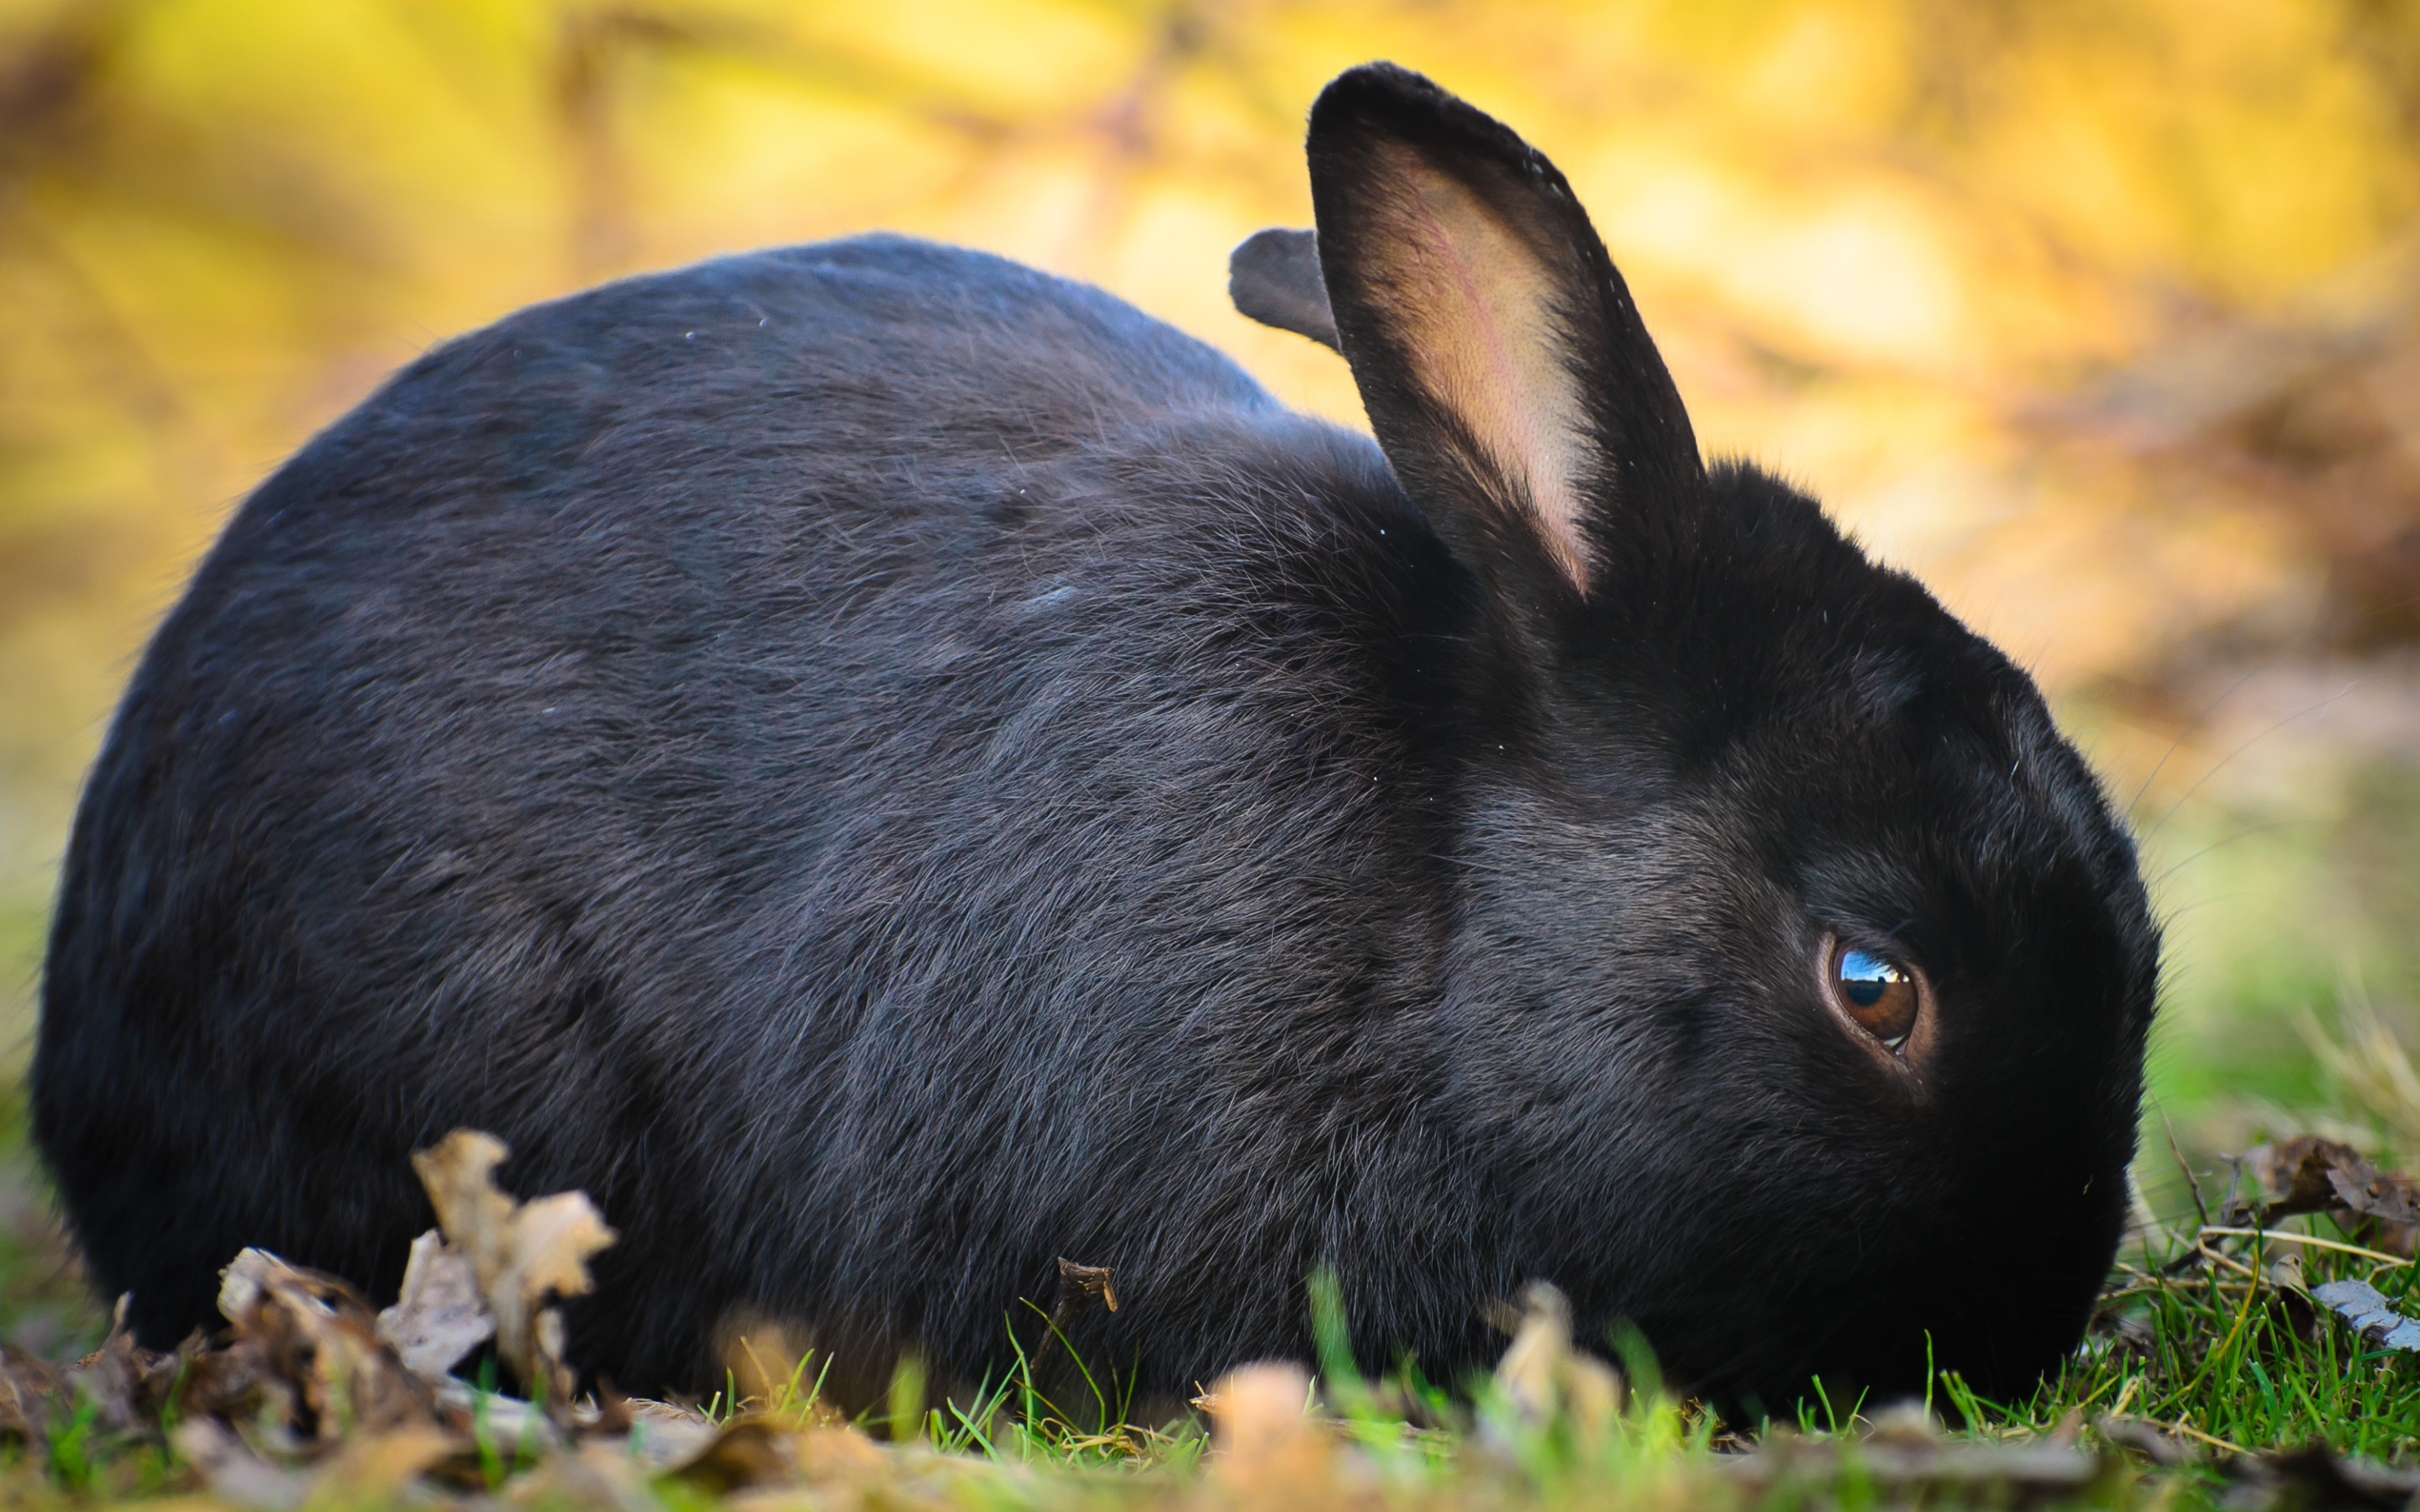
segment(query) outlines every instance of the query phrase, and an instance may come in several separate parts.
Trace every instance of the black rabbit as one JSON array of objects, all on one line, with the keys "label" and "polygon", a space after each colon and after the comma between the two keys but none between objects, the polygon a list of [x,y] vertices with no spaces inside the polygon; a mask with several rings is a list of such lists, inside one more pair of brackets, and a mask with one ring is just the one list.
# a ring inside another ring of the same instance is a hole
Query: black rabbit
[{"label": "black rabbit", "polygon": [[1081,1319],[1076,1348],[1162,1399],[1244,1360],[1307,1353],[1306,1275],[1328,1264],[1366,1361],[1415,1354],[1440,1380],[1493,1358],[1487,1304],[1550,1278],[1589,1335],[1633,1319],[1679,1381],[1730,1399],[1787,1400],[1811,1374],[1889,1391],[1920,1386],[1929,1356],[1990,1393],[2019,1390],[2075,1343],[2122,1225],[2158,949],[2131,841],[2026,676],[1784,485],[1740,463],[1708,466],[1641,318],[1561,175],[1506,129],[1410,72],[1371,65],[1334,81],[1312,110],[1308,147],[1326,301],[1296,288],[1293,324],[1333,323],[1378,440],[1287,411],[1218,354],[1099,292],[976,254],[884,236],[726,258],[535,307],[432,350],[287,463],[241,507],[147,653],[82,801],[50,945],[33,1088],[36,1132],[96,1277],[158,1345],[209,1319],[217,1268],[249,1243],[388,1291],[428,1212],[406,1156],[458,1125],[507,1137],[515,1190],[586,1189],[625,1236],[570,1321],[577,1362],[631,1390],[699,1385],[725,1316],[783,1316],[872,1381],[904,1349],[954,1378],[998,1374],[1019,1298],[1050,1298],[1059,1257],[1114,1268],[1121,1308]]}]

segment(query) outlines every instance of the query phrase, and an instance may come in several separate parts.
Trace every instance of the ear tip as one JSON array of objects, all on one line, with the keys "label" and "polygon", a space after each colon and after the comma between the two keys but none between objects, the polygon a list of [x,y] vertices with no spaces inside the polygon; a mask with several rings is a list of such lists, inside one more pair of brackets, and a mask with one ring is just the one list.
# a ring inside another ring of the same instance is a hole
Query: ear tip
[{"label": "ear tip", "polygon": [[1310,119],[1310,147],[1314,157],[1323,156],[1333,147],[1374,134],[1427,142],[1450,151],[1479,151],[1483,157],[1544,161],[1510,128],[1422,74],[1388,61],[1374,61],[1351,68],[1329,82],[1313,103]]},{"label": "ear tip", "polygon": [[1306,251],[1316,257],[1316,231],[1310,229],[1273,226],[1255,231],[1238,243],[1230,255],[1231,272],[1249,268],[1265,259],[1295,256]]},{"label": "ear tip", "polygon": [[1322,91],[1321,100],[1359,96],[1402,99],[1450,100],[1450,93],[1422,74],[1383,58],[1356,66],[1337,75]]},{"label": "ear tip", "polygon": [[1384,60],[1356,66],[1336,76],[1320,92],[1310,114],[1312,136],[1353,121],[1373,117],[1398,122],[1408,116],[1432,117],[1460,100],[1426,76]]}]

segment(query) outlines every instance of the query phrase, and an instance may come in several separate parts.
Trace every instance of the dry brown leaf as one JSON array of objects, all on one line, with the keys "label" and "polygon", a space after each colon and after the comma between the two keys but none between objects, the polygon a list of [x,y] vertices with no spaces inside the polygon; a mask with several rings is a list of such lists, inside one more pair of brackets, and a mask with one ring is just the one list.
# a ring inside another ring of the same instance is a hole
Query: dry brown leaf
[{"label": "dry brown leaf", "polygon": [[1836,1480],[1852,1463],[1876,1485],[1898,1493],[1887,1504],[1984,1504],[2075,1496],[2102,1473],[2102,1460],[2080,1448],[2050,1442],[1900,1443],[1809,1438],[1781,1432],[1769,1437],[1749,1454],[1716,1457],[1711,1463],[1729,1479],[1760,1492],[1781,1485]]},{"label": "dry brown leaf", "polygon": [[[178,1396],[180,1408],[185,1414],[240,1418],[254,1416],[271,1372],[262,1350],[256,1345],[239,1343],[217,1349],[205,1348],[197,1335],[180,1353],[185,1363],[183,1384]],[[291,1399],[281,1388],[280,1400]]]},{"label": "dry brown leaf", "polygon": [[636,1420],[629,1398],[625,1396],[607,1381],[600,1381],[593,1396],[596,1419],[587,1431],[596,1436],[626,1437]]},{"label": "dry brown leaf", "polygon": [[549,1298],[585,1294],[593,1286],[586,1260],[617,1239],[584,1193],[562,1193],[521,1204],[495,1187],[493,1172],[510,1153],[504,1142],[478,1131],[456,1130],[431,1149],[412,1154],[412,1163],[431,1198],[447,1243],[468,1258],[494,1322],[498,1352],[535,1396],[551,1403],[566,1403],[576,1381],[564,1360],[561,1316],[544,1305]]},{"label": "dry brown leaf", "polygon": [[2415,1207],[2412,1180],[2400,1174],[2369,1169],[2337,1167],[2328,1173],[2332,1186],[2344,1208],[2390,1223],[2410,1224],[2420,1220],[2420,1208]]},{"label": "dry brown leaf", "polygon": [[68,1380],[45,1361],[14,1347],[0,1345],[0,1440],[13,1439],[33,1443],[42,1443],[55,1412],[70,1404]]},{"label": "dry brown leaf", "polygon": [[892,1463],[884,1449],[861,1430],[845,1425],[820,1424],[801,1429],[782,1419],[759,1415],[741,1418],[717,1431],[688,1457],[665,1466],[661,1472],[722,1497],[752,1488],[793,1486],[799,1482],[856,1482],[882,1471]]},{"label": "dry brown leaf", "polygon": [[435,1423],[435,1400],[429,1389],[377,1335],[375,1316],[363,1297],[339,1279],[296,1267],[265,1251],[246,1248],[224,1272],[219,1304],[232,1325],[225,1368],[233,1375],[247,1373],[254,1392],[273,1405],[282,1420],[295,1431],[329,1443],[353,1431],[383,1432]]},{"label": "dry brown leaf", "polygon": [[124,1432],[153,1422],[176,1381],[179,1366],[178,1356],[143,1349],[136,1344],[126,1319],[132,1296],[121,1296],[116,1305],[112,1327],[101,1347],[77,1362],[68,1372],[72,1390],[94,1404],[97,1423],[105,1429]]},{"label": "dry brown leaf", "polygon": [[273,1465],[255,1455],[231,1429],[212,1417],[195,1416],[180,1421],[169,1438],[180,1458],[199,1471],[212,1491],[231,1504],[263,1512],[285,1512],[302,1505],[311,1494],[313,1476]]},{"label": "dry brown leaf", "polygon": [[504,1501],[511,1506],[539,1509],[572,1508],[597,1509],[600,1512],[664,1512],[665,1503],[654,1491],[644,1467],[632,1459],[623,1443],[603,1440],[583,1441],[574,1451],[551,1456],[530,1472],[515,1478],[505,1489]]},{"label": "dry brown leaf", "polygon": [[793,1478],[798,1466],[795,1432],[763,1418],[748,1418],[727,1425],[693,1456],[670,1470],[670,1473],[718,1497],[750,1487],[785,1482]]},{"label": "dry brown leaf", "polygon": [[1288,1363],[1264,1363],[1243,1366],[1221,1379],[1201,1402],[1214,1421],[1215,1473],[1241,1490],[1292,1488],[1308,1490],[1326,1482],[1333,1443],[1306,1418],[1311,1379],[1300,1366]]},{"label": "dry brown leaf", "polygon": [[2365,1160],[2355,1166],[2340,1166],[2329,1172],[2331,1184],[2342,1205],[2335,1215],[2339,1225],[2382,1250],[2408,1257],[2414,1254],[2415,1237],[2420,1237],[2420,1185],[2404,1173],[2381,1171]]},{"label": "dry brown leaf", "polygon": [[1495,1379],[1505,1397],[1523,1417],[1533,1424],[1550,1421],[1564,1413],[1583,1435],[1594,1435],[1607,1428],[1620,1409],[1621,1390],[1619,1378],[1606,1364],[1573,1348],[1569,1304],[1558,1288],[1542,1281],[1531,1283],[1522,1293],[1522,1322],[1497,1368]]},{"label": "dry brown leaf", "polygon": [[628,1438],[628,1453],[653,1471],[661,1472],[686,1463],[709,1446],[718,1429],[702,1412],[659,1401],[633,1398],[626,1404],[633,1420]]},{"label": "dry brown leaf", "polygon": [[481,1293],[475,1271],[468,1257],[447,1245],[439,1230],[429,1230],[412,1242],[397,1303],[378,1314],[377,1328],[380,1337],[394,1348],[408,1368],[432,1383],[444,1378],[458,1362],[495,1334],[496,1324]]},{"label": "dry brown leaf", "polygon": [[2103,1414],[2093,1422],[2096,1433],[2112,1446],[2139,1454],[2155,1466],[2171,1467],[2194,1462],[2201,1456],[2197,1445],[2171,1434],[2158,1425],[2135,1418]]},{"label": "dry brown leaf", "polygon": [[863,1431],[845,1424],[819,1424],[799,1433],[794,1443],[799,1473],[810,1481],[856,1481],[880,1472],[889,1462],[881,1446]]},{"label": "dry brown leaf", "polygon": [[2242,1157],[2244,1169],[2254,1178],[2264,1204],[2259,1212],[2264,1222],[2296,1214],[2323,1211],[2338,1204],[2329,1173],[2340,1165],[2366,1164],[2355,1150],[2340,1142],[2304,1134],[2277,1144],[2257,1146]]},{"label": "dry brown leaf", "polygon": [[1868,1442],[1903,1448],[1924,1448],[1942,1442],[1940,1425],[1921,1402],[1910,1400],[1879,1410],[1869,1420]]},{"label": "dry brown leaf", "polygon": [[313,1498],[341,1505],[374,1505],[393,1498],[441,1460],[465,1447],[456,1437],[429,1425],[409,1425],[388,1432],[356,1434],[318,1471],[313,1489]]},{"label": "dry brown leaf", "polygon": [[449,1377],[433,1389],[443,1423],[459,1430],[475,1421],[484,1421],[486,1432],[493,1443],[508,1445],[554,1445],[563,1438],[553,1419],[536,1405],[520,1397],[486,1392],[458,1377]]},{"label": "dry brown leaf", "polygon": [[[2342,1227],[2388,1252],[2407,1257],[2413,1255],[2415,1237],[2420,1237],[2420,1183],[2405,1173],[2382,1170],[2343,1142],[2304,1134],[2279,1144],[2259,1146],[2244,1155],[2242,1164],[2268,1201],[2257,1212],[2262,1224],[2300,1213],[2329,1212]],[[2253,1210],[2243,1206],[2237,1214],[2248,1217]]]},{"label": "dry brown leaf", "polygon": [[2406,1510],[2420,1499],[2420,1471],[2353,1458],[2339,1458],[2324,1440],[2316,1440],[2299,1448],[2258,1456],[2241,1468],[2237,1482],[2222,1505],[2351,1509]]}]

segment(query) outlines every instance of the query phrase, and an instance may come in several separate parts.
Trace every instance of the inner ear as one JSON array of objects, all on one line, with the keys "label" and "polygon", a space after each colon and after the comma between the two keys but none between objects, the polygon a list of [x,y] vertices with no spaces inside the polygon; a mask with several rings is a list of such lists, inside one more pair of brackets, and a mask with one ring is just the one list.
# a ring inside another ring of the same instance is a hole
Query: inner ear
[{"label": "inner ear", "polygon": [[1596,449],[1582,377],[1567,359],[1575,318],[1562,295],[1581,271],[1514,223],[1518,206],[1496,206],[1466,177],[1438,170],[1415,146],[1385,141],[1370,154],[1381,186],[1369,199],[1359,277],[1386,301],[1389,327],[1384,344],[1468,452],[1473,483],[1494,494],[1498,508],[1528,514],[1556,566],[1584,594],[1589,586],[1590,548],[1584,527],[1586,487]]},{"label": "inner ear", "polygon": [[1621,279],[1560,173],[1510,130],[1418,75],[1382,63],[1351,69],[1328,85],[1312,110],[1308,146],[1320,260],[1337,333],[1378,439],[1406,489],[1470,567],[1498,579],[1506,562],[1534,562],[1585,597],[1625,521],[1614,516],[1692,499],[1703,473],[1685,410]]}]

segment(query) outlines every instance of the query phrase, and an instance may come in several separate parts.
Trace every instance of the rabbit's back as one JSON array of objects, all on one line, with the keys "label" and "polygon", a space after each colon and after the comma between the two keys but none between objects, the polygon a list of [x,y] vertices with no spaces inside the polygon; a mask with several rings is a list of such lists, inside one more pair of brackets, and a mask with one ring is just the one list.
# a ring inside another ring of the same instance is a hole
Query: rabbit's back
[{"label": "rabbit's back", "polygon": [[1436,846],[1400,731],[1450,626],[1453,574],[1370,443],[1281,409],[1226,359],[1104,295],[975,254],[873,238],[724,260],[539,307],[434,351],[298,455],[246,503],[147,655],[90,784],[63,879],[35,1076],[37,1129],[95,1269],[157,1342],[207,1319],[217,1268],[246,1243],[390,1287],[424,1210],[404,1156],[457,1124],[504,1134],[520,1190],[586,1187],[624,1233],[575,1329],[580,1361],[633,1388],[693,1379],[715,1317],[735,1306],[785,1313],[871,1346],[912,1336],[959,1361],[996,1353],[1003,1307],[1047,1286],[1055,1255],[1118,1263],[1182,1369],[1281,1345],[1304,1267],[1350,1222],[1433,1235],[1443,1220],[1405,1176],[1381,1200],[1302,1152],[1357,1107],[1421,1168],[1423,962],[1441,927],[1421,882]]}]

